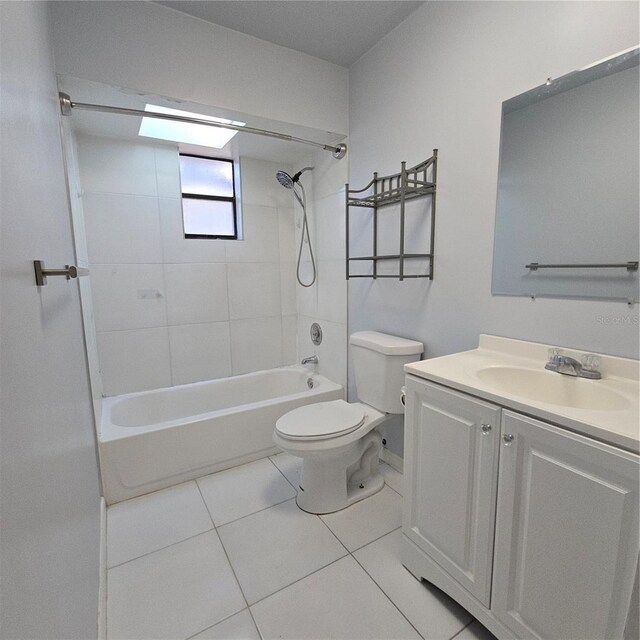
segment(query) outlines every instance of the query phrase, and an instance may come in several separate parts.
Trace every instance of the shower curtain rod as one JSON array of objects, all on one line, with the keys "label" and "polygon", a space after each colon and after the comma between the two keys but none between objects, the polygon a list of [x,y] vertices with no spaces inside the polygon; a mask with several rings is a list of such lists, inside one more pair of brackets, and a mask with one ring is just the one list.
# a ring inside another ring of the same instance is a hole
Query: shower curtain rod
[{"label": "shower curtain rod", "polygon": [[334,158],[341,159],[346,155],[347,149],[346,144],[328,145],[285,134],[257,128],[223,123],[214,123],[208,120],[190,117],[159,113],[135,109],[96,104],[76,102],[72,101],[68,94],[60,92],[59,97],[61,114],[69,117],[75,109],[152,118],[210,126],[259,135],[314,146],[322,149],[331,152]]}]

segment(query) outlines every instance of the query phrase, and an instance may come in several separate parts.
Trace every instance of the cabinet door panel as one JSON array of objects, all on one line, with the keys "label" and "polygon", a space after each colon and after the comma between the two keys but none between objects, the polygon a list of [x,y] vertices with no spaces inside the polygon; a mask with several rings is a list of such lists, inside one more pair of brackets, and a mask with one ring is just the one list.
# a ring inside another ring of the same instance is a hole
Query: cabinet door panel
[{"label": "cabinet door panel", "polygon": [[[489,607],[494,526],[500,408],[448,389],[412,378],[407,378],[407,393],[405,451],[405,476],[409,481],[406,491],[403,527],[406,534],[444,569],[485,605]],[[482,436],[482,424],[489,426],[489,431]]]},{"label": "cabinet door panel", "polygon": [[495,614],[521,638],[557,638],[578,640],[622,637],[631,596],[638,558],[638,457],[527,417],[503,411],[502,433],[515,436],[510,446],[501,446],[492,608]]}]

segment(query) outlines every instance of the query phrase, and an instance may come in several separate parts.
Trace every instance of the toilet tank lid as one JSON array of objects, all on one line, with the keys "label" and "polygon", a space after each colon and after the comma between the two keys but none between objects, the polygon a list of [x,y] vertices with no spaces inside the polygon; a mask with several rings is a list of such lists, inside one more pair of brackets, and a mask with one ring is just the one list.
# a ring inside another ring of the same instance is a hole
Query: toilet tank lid
[{"label": "toilet tank lid", "polygon": [[424,349],[424,345],[420,342],[391,335],[374,331],[360,331],[352,334],[350,338],[350,344],[367,348],[386,355],[412,355],[421,354]]}]

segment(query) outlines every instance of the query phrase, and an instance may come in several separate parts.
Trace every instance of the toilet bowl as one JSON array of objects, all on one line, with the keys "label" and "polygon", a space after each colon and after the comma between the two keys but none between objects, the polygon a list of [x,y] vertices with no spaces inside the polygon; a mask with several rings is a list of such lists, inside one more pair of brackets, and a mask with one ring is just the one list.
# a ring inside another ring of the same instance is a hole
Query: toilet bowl
[{"label": "toilet bowl", "polygon": [[356,376],[356,385],[361,402],[348,403],[343,400],[317,403],[298,408],[284,415],[277,421],[273,436],[274,443],[288,454],[302,458],[302,466],[297,497],[297,505],[305,511],[318,514],[336,512],[383,489],[384,480],[378,469],[379,456],[382,449],[381,427],[390,414],[403,412],[403,406],[400,401],[400,392],[404,379],[404,364],[417,360],[424,349],[422,343],[372,331],[353,333],[350,339]]}]

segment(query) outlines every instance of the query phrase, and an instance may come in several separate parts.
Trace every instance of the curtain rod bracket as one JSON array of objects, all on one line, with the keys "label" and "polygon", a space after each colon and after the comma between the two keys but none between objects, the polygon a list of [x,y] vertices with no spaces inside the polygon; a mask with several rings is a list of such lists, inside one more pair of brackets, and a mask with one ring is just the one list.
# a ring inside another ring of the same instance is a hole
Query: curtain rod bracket
[{"label": "curtain rod bracket", "polygon": [[60,111],[63,116],[70,116],[72,112],[72,102],[70,97],[67,93],[59,92]]}]

